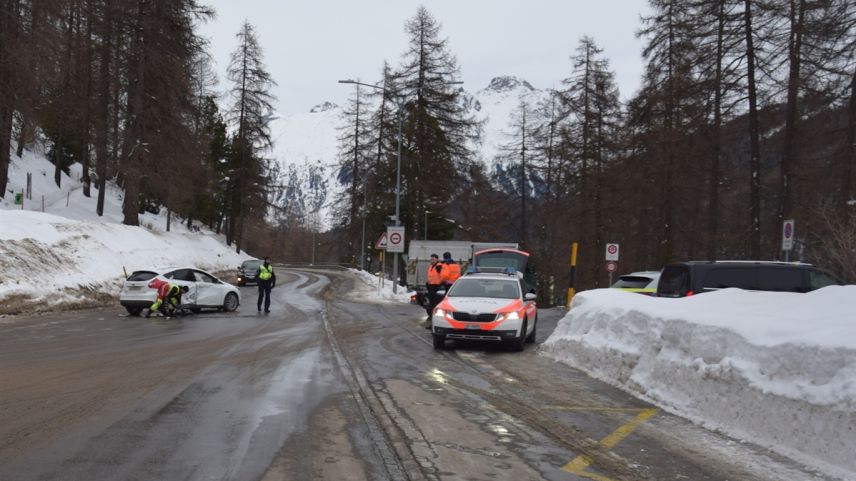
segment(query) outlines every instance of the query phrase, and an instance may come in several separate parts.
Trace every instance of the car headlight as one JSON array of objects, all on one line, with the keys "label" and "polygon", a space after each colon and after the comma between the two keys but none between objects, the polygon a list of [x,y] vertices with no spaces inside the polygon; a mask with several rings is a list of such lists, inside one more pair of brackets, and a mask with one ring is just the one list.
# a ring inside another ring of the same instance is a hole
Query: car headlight
[{"label": "car headlight", "polygon": [[434,316],[441,317],[445,317],[446,314],[444,310],[438,308],[434,310]]},{"label": "car headlight", "polygon": [[520,318],[517,312],[515,311],[513,312],[507,313],[504,315],[504,319],[507,320],[519,320]]}]

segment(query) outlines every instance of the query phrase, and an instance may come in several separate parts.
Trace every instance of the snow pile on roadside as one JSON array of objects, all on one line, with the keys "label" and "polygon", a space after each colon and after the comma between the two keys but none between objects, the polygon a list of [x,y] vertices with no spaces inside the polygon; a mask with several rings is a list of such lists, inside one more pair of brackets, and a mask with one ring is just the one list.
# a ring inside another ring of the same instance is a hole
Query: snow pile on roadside
[{"label": "snow pile on roadside", "polygon": [[57,305],[92,304],[98,297],[117,296],[125,271],[162,266],[192,266],[214,271],[232,269],[250,256],[239,255],[223,243],[222,238],[204,229],[191,231],[173,216],[170,232],[166,232],[167,215],[146,213],[140,215],[141,228],[122,225],[122,191],[114,185],[108,185],[105,195],[104,215],[100,217],[95,213],[98,191],[93,184],[90,197],[84,197],[80,180],[81,166],[77,163],[70,168],[71,175],[61,174],[61,189],[53,181],[53,165],[42,153],[25,150],[22,159],[12,154],[8,189],[18,193],[25,187],[27,174],[32,174],[32,200],[25,199],[23,207],[14,204],[14,195],[8,192],[0,202],[0,314],[46,309]]},{"label": "snow pile on roadside", "polygon": [[680,299],[653,298],[606,288],[576,295],[571,309],[541,348],[544,353],[683,416],[736,437],[762,444],[800,461],[841,474],[856,472],[856,336],[856,286],[832,286],[808,294],[753,292],[731,289]]},{"label": "snow pile on roadside", "polygon": [[33,212],[0,210],[0,270],[3,274],[0,284],[0,301],[16,298],[29,299],[29,303],[45,303],[53,305],[80,301],[80,290],[118,294],[125,271],[162,266],[192,266],[210,270],[220,270],[232,268],[248,257],[229,250],[216,236],[197,233],[156,233],[142,228],[110,223],[81,222],[47,214]]},{"label": "snow pile on roadside", "polygon": [[368,272],[355,269],[349,269],[349,271],[356,275],[361,282],[356,285],[356,289],[350,296],[356,300],[380,303],[409,303],[411,296],[416,292],[409,291],[403,286],[399,286],[398,293],[393,293],[392,289],[393,285],[391,281],[384,279],[381,286],[381,277]]}]

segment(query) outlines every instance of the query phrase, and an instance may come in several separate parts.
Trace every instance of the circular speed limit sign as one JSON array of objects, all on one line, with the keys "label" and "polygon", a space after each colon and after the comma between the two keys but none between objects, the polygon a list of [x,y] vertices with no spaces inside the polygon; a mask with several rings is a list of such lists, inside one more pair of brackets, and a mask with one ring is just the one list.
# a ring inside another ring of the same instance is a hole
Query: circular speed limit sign
[{"label": "circular speed limit sign", "polygon": [[618,266],[617,262],[611,261],[610,261],[606,263],[606,268],[607,272],[612,273],[616,272],[618,267]]}]

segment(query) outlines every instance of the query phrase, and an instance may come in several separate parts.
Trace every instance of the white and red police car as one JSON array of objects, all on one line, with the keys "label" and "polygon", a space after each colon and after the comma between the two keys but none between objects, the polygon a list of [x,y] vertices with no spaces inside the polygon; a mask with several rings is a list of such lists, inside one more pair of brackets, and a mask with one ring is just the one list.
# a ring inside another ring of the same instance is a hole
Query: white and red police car
[{"label": "white and red police car", "polygon": [[501,342],[509,344],[513,350],[522,351],[526,342],[534,342],[538,320],[536,299],[536,295],[525,290],[522,278],[514,268],[505,272],[495,273],[471,273],[461,277],[450,287],[444,299],[435,309],[432,316],[432,330],[434,347],[438,349],[444,348],[447,340],[471,340]]}]

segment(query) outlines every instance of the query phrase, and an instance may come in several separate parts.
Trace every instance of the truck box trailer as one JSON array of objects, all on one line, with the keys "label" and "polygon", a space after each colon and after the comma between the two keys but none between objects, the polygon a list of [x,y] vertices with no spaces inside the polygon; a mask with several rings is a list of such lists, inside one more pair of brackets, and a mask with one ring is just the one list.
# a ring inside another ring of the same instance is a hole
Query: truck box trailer
[{"label": "truck box trailer", "polygon": [[425,300],[427,273],[431,254],[437,254],[442,260],[443,252],[450,252],[454,260],[460,264],[462,272],[466,271],[472,261],[473,253],[492,248],[505,248],[518,249],[518,243],[486,242],[456,241],[414,240],[409,243],[405,261],[406,265],[406,282],[408,289],[416,291],[417,295],[417,303],[424,306]]}]

